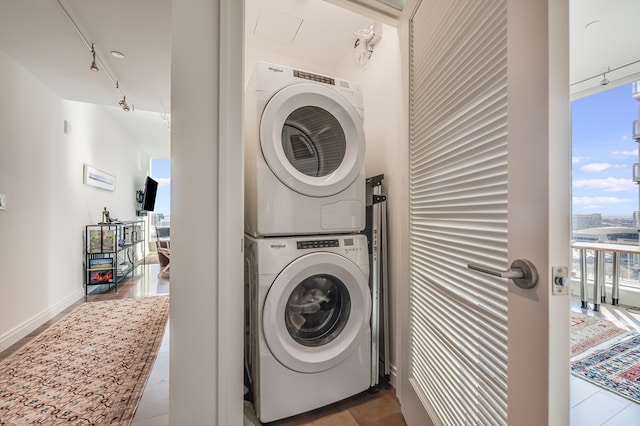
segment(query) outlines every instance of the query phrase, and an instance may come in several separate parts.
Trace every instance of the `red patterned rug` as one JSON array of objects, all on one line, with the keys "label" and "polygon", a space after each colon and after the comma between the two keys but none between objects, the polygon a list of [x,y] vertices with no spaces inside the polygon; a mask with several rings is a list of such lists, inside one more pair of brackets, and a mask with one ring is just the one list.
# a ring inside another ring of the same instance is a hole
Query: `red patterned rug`
[{"label": "red patterned rug", "polygon": [[0,425],[130,425],[159,349],[169,312],[169,296],[152,297],[83,303],[59,321],[0,362]]},{"label": "red patterned rug", "polygon": [[635,402],[640,404],[640,334],[636,334],[630,338],[626,339],[607,348],[599,350],[591,355],[571,363],[571,371],[573,375],[593,383],[610,391],[614,392]]},{"label": "red patterned rug", "polygon": [[571,312],[571,328],[570,332],[571,340],[571,355],[572,357],[585,351],[601,344],[616,337],[620,338],[630,333],[626,330],[618,327],[612,322],[593,317],[582,313],[575,312]]}]

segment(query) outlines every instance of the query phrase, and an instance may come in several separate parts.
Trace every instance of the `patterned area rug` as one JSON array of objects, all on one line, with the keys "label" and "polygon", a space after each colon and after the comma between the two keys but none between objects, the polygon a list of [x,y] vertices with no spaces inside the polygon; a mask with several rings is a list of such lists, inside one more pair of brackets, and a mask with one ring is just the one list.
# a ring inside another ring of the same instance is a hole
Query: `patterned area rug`
[{"label": "patterned area rug", "polygon": [[104,425],[129,425],[132,419],[159,349],[169,312],[169,295],[145,298],[92,302],[82,304],[0,363],[0,425]]},{"label": "patterned area rug", "polygon": [[570,332],[571,338],[571,355],[572,357],[616,337],[622,337],[630,332],[626,330],[618,327],[612,322],[592,317],[582,313],[575,312],[571,312],[571,328]]},{"label": "patterned area rug", "polygon": [[627,398],[640,404],[640,333],[632,337],[607,348],[602,349],[587,357],[571,363],[571,370],[574,375]]}]

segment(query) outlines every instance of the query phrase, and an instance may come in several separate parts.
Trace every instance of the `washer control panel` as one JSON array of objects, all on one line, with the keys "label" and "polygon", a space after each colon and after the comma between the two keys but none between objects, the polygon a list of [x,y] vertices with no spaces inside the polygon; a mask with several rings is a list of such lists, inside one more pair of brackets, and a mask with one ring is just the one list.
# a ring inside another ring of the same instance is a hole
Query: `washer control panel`
[{"label": "washer control panel", "polygon": [[343,245],[346,253],[357,253],[363,250],[367,250],[366,240],[363,241],[359,239],[351,238],[343,238]]},{"label": "washer control panel", "polygon": [[297,241],[297,249],[316,249],[320,248],[339,247],[340,245],[338,239],[331,239],[327,240],[317,240]]},{"label": "washer control panel", "polygon": [[312,250],[319,250],[333,248],[337,248],[341,249],[340,252],[348,254],[351,253],[359,253],[367,249],[366,239],[359,237],[343,237],[339,238],[325,239],[301,240],[296,242],[297,248],[299,250],[303,250],[307,249]]}]

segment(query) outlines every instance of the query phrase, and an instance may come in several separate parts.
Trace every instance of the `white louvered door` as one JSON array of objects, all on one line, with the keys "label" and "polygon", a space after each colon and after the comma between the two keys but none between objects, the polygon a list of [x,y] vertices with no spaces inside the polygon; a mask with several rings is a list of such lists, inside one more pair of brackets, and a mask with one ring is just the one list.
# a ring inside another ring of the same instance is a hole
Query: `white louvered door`
[{"label": "white louvered door", "polygon": [[[551,229],[568,216],[570,176],[559,169],[558,191],[549,184],[556,171],[550,169],[558,157],[568,159],[567,146],[551,142],[564,134],[570,121],[552,130],[554,104],[550,89],[556,77],[549,77],[549,69],[554,66],[547,43],[550,17],[556,12],[543,1],[519,0],[422,0],[410,20],[409,31],[409,116],[410,274],[408,316],[408,353],[401,400],[408,425],[428,424],[427,419],[442,425],[548,425],[551,419],[568,420],[568,400],[564,409],[554,407],[550,373],[559,369],[549,359],[550,350],[568,336],[550,337],[549,320],[553,302],[548,285],[550,265],[568,263],[568,222],[565,235],[553,235]],[[504,271],[518,258],[528,259],[538,267],[539,283],[534,289],[522,290],[511,281],[470,270],[466,265],[473,263]],[[560,368],[566,383],[560,391],[568,394],[568,369]]]}]

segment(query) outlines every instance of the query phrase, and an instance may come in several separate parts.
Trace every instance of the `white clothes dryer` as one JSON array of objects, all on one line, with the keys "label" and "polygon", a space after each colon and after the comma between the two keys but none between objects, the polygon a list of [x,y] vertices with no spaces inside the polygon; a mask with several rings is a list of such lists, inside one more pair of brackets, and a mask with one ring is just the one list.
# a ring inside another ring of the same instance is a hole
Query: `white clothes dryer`
[{"label": "white clothes dryer", "polygon": [[365,180],[364,169],[365,141],[363,127],[363,103],[360,85],[347,81],[311,73],[288,67],[261,62],[257,64],[245,94],[245,231],[254,236],[312,235],[357,232],[365,227]]},{"label": "white clothes dryer", "polygon": [[344,399],[369,388],[371,375],[371,331],[370,327],[371,299],[368,283],[369,266],[366,236],[340,234],[309,237],[255,239],[245,234],[245,285],[247,325],[246,352],[256,413],[261,422],[269,422],[306,412]]}]

